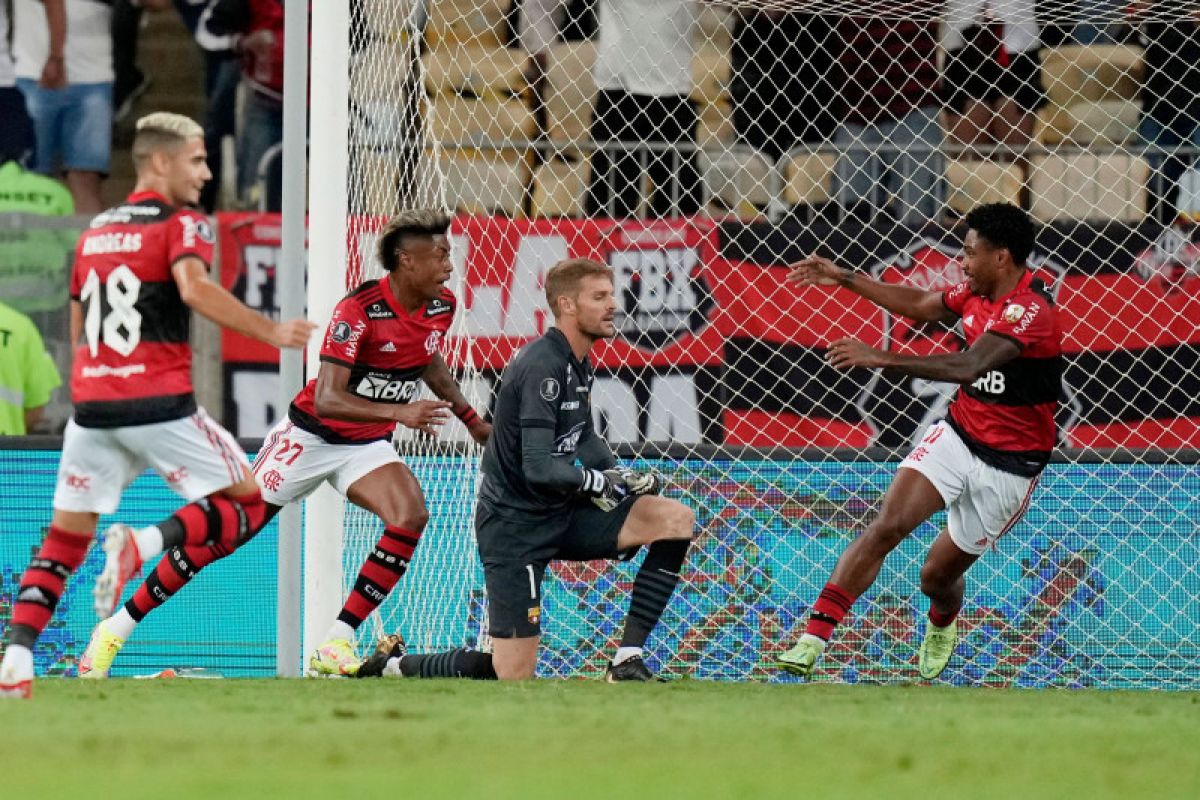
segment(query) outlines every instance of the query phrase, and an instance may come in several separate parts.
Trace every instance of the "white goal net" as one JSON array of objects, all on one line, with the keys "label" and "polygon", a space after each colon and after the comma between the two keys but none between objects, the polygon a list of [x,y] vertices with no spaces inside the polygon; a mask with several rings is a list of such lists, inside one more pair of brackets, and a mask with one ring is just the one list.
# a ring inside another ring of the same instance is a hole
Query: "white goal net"
[{"label": "white goal net", "polygon": [[[960,349],[961,330],[896,319],[843,290],[790,287],[785,266],[813,251],[889,282],[939,289],[960,281],[961,216],[975,205],[1002,200],[1024,206],[1039,224],[1031,266],[1054,295],[1063,320],[1067,363],[1060,414],[1060,445],[1024,520],[969,572],[962,638],[946,678],[960,684],[1199,688],[1200,516],[1200,233],[1200,37],[1196,5],[1171,2],[984,0],[777,3],[605,0],[356,0],[345,32],[316,30],[314,48],[332,40],[348,48],[348,287],[373,274],[372,233],[390,213],[422,205],[457,212],[452,229],[459,314],[447,357],[481,410],[511,353],[546,329],[540,279],[564,256],[598,257],[616,270],[619,337],[597,347],[596,424],[622,457],[665,473],[671,494],[695,509],[701,531],[678,590],[651,642],[652,668],[702,678],[776,680],[769,664],[798,634],[839,553],[869,521],[904,452],[945,409],[955,387],[881,372],[833,370],[823,359],[829,342],[843,335],[916,354]],[[412,569],[371,624],[375,632],[401,630],[415,652],[480,642],[486,608],[471,526],[478,454],[456,422],[437,445],[400,443],[426,493],[432,518]],[[919,591],[919,563],[945,517],[941,514],[900,546],[830,644],[818,680],[911,681],[927,603]],[[619,637],[635,564],[555,564],[547,581],[540,675],[596,675]],[[348,508],[343,563],[344,591],[380,533],[377,520]],[[315,182],[321,160],[343,155],[313,152]]]}]

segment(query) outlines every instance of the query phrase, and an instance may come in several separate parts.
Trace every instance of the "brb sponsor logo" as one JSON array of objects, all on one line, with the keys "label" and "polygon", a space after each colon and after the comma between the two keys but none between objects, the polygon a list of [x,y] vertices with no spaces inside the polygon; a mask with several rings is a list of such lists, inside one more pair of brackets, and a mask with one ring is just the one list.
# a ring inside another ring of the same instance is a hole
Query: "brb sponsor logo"
[{"label": "brb sponsor logo", "polygon": [[[876,369],[856,402],[860,412],[876,433],[874,444],[889,447],[913,447],[933,422],[945,417],[958,385],[892,374]],[[957,240],[920,239],[907,249],[881,261],[870,269],[871,276],[886,283],[911,286],[929,291],[946,291],[966,280],[959,257],[961,246]],[[940,322],[918,323],[880,310],[883,317],[883,342],[886,349],[921,356],[962,350],[966,346],[962,326],[976,324],[977,320],[967,318],[948,325]],[[1065,270],[1036,252],[1026,262],[1045,285],[1053,298],[1058,292]],[[1006,321],[1027,327],[1037,315],[1040,306],[1023,307],[1012,304],[1003,313]],[[993,371],[974,382],[974,389],[991,394],[1003,394],[1004,374]]]},{"label": "brb sponsor logo", "polygon": [[652,351],[661,349],[687,336],[699,333],[708,323],[708,316],[715,304],[709,287],[702,274],[702,264],[698,247],[689,243],[687,228],[648,225],[643,228],[626,226],[615,232],[612,250],[608,253],[608,263],[613,268],[614,292],[617,308],[614,321],[620,335],[636,347]]},{"label": "brb sponsor logo", "polygon": [[412,401],[417,393],[417,382],[412,380],[395,380],[383,375],[368,372],[360,381],[355,390],[355,394],[368,399],[401,403],[407,403]]}]

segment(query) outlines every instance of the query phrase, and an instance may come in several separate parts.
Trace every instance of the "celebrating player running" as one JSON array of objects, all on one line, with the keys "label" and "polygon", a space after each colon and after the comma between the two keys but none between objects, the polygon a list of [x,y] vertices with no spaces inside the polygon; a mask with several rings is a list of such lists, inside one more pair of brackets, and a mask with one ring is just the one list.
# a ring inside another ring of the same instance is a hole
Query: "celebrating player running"
[{"label": "celebrating player running", "polygon": [[1061,332],[1050,296],[1025,264],[1034,242],[1034,226],[1026,213],[1009,203],[980,206],[967,214],[962,266],[967,280],[942,293],[886,284],[814,256],[795,264],[788,280],[804,285],[839,285],[914,321],[950,323],[961,318],[968,349],[947,355],[913,356],[879,350],[849,338],[831,343],[828,358],[836,368],[889,368],[920,378],[961,384],[946,419],[935,423],[901,464],[874,521],[844,552],[814,605],[800,642],[778,658],[780,668],[808,677],[833,632],[857,598],[873,583],[886,556],[920,524],[945,507],[949,524],[932,545],[920,573],[921,591],[930,598],[929,623],[919,653],[919,675],[927,680],[937,677],[948,664],[957,640],[956,619],[963,602],[965,572],[982,553],[1022,517],[1056,440],[1055,414],[1062,378]]}]

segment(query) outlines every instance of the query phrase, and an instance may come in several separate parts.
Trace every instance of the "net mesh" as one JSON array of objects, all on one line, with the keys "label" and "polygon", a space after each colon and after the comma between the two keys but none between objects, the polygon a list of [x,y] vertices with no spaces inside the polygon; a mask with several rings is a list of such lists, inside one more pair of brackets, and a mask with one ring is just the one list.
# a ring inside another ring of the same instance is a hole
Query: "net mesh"
[{"label": "net mesh", "polygon": [[[960,281],[961,216],[977,203],[1020,203],[1041,224],[1031,264],[1060,305],[1068,360],[1059,450],[1024,521],[969,573],[964,637],[948,679],[965,684],[1200,686],[1192,634],[1199,615],[1195,528],[1200,434],[1200,240],[1190,222],[1200,214],[1200,41],[1195,4],[1031,1],[733,3],[521,0],[515,12],[498,0],[413,3],[361,0],[352,7],[350,98],[351,285],[374,273],[371,241],[383,218],[404,208],[430,205],[458,213],[452,231],[460,312],[448,356],[480,409],[514,348],[545,331],[540,282],[545,269],[567,254],[599,257],[616,270],[620,336],[595,351],[597,427],[623,455],[665,472],[673,495],[695,508],[702,531],[675,599],[651,642],[654,667],[713,678],[769,678],[771,657],[794,637],[841,550],[870,519],[903,454],[945,410],[956,387],[873,371],[836,372],[824,363],[825,349],[839,335],[915,354],[961,349],[960,329],[909,324],[841,291],[785,286],[785,265],[813,251],[887,281],[938,290]],[[471,524],[478,455],[456,422],[439,443],[399,442],[427,493],[432,520],[412,570],[372,623],[375,632],[402,630],[415,651],[479,642],[485,611]],[[945,519],[939,514],[896,551],[831,645],[819,676],[844,680],[909,680],[926,608],[917,577],[925,550]],[[620,632],[634,565],[564,564],[552,567],[543,613],[542,675],[596,673]],[[379,533],[378,521],[354,510],[347,513],[346,589]]]}]

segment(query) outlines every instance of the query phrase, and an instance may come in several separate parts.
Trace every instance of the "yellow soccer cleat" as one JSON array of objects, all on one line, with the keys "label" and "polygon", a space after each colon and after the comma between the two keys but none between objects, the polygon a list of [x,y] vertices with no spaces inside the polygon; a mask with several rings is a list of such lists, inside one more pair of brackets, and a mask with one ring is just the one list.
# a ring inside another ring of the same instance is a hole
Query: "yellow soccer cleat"
[{"label": "yellow soccer cleat", "polygon": [[356,654],[353,646],[348,639],[331,639],[319,646],[310,657],[309,664],[310,674],[320,676],[351,677],[356,675],[362,663]]},{"label": "yellow soccer cleat", "polygon": [[945,627],[938,627],[929,622],[925,636],[920,645],[918,671],[921,678],[925,680],[932,680],[936,678],[943,672],[954,652],[957,641],[957,619]]},{"label": "yellow soccer cleat", "polygon": [[795,646],[780,655],[775,662],[776,667],[806,679],[810,678],[815,665],[823,652],[825,642],[815,635],[804,634]]},{"label": "yellow soccer cleat", "polygon": [[110,632],[103,619],[94,629],[90,640],[78,664],[78,677],[82,679],[102,680],[107,679],[115,657],[125,642],[125,640]]}]

